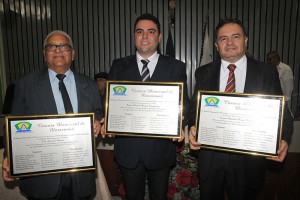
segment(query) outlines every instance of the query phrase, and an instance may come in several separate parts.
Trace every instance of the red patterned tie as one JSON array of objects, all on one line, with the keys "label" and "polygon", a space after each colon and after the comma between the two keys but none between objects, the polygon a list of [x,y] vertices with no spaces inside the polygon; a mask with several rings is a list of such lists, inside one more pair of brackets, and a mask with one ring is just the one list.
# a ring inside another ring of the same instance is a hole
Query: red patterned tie
[{"label": "red patterned tie", "polygon": [[236,91],[235,82],[235,78],[234,71],[236,68],[237,67],[233,64],[230,64],[227,68],[230,70],[228,78],[226,87],[225,92],[234,92]]}]

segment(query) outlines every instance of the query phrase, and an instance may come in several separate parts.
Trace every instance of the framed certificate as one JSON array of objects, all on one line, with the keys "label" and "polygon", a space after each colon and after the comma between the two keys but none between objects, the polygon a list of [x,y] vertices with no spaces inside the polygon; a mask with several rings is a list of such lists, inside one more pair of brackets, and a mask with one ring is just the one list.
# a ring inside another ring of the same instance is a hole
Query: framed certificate
[{"label": "framed certificate", "polygon": [[81,171],[86,170],[95,170],[96,166],[95,157],[95,141],[93,131],[94,113],[85,113],[83,114],[51,115],[23,116],[12,116],[6,117],[6,126],[7,142],[8,146],[7,150],[10,169],[10,176],[14,178],[46,174]]},{"label": "framed certificate", "polygon": [[182,124],[183,94],[183,83],[157,82],[153,82],[149,83],[133,81],[107,81],[107,88],[106,111],[105,125],[106,129],[106,134],[110,134],[126,136],[152,137],[169,138],[180,138],[181,134]]},{"label": "framed certificate", "polygon": [[242,153],[263,156],[277,156],[276,152],[280,144],[283,116],[284,102],[284,96],[278,96],[253,94],[226,93],[206,91],[198,91],[197,118],[196,120],[197,142],[201,143],[201,148],[205,148]]}]

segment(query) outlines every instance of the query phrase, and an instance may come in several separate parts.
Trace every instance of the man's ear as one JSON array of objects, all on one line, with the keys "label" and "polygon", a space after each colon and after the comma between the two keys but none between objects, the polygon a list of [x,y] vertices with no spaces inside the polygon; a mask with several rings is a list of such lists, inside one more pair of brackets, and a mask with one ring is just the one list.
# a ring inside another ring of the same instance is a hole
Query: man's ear
[{"label": "man's ear", "polygon": [[71,52],[72,57],[72,61],[74,61],[75,57],[75,50],[73,48]]},{"label": "man's ear", "polygon": [[43,55],[45,63],[46,61],[46,53],[44,49],[43,51]]},{"label": "man's ear", "polygon": [[245,47],[247,47],[248,43],[248,37],[245,37]]},{"label": "man's ear", "polygon": [[216,50],[219,51],[219,49],[217,43],[215,43]]},{"label": "man's ear", "polygon": [[162,33],[160,33],[159,36],[159,43],[161,41],[162,37]]}]

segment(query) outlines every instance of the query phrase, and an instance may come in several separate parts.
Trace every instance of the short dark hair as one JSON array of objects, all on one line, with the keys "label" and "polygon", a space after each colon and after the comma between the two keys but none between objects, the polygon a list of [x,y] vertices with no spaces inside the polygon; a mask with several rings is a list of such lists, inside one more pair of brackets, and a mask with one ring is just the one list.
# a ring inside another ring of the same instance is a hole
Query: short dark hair
[{"label": "short dark hair", "polygon": [[105,79],[106,81],[108,77],[108,73],[104,72],[100,72],[94,75],[94,80],[101,79]]},{"label": "short dark hair", "polygon": [[280,57],[277,51],[273,51],[269,52],[266,56],[266,60],[269,64],[271,61],[271,59],[275,58],[280,61]]},{"label": "short dark hair", "polygon": [[236,18],[228,18],[224,19],[220,19],[219,23],[218,24],[215,29],[215,37],[217,40],[217,34],[219,29],[225,25],[228,24],[238,24],[242,29],[245,36],[247,36],[247,33],[245,28],[241,20],[240,20]]},{"label": "short dark hair", "polygon": [[144,13],[146,14],[143,14],[136,19],[134,26],[134,31],[135,33],[137,23],[142,20],[149,20],[153,22],[157,25],[158,31],[160,33],[161,33],[160,24],[159,20],[153,15],[148,13]]}]

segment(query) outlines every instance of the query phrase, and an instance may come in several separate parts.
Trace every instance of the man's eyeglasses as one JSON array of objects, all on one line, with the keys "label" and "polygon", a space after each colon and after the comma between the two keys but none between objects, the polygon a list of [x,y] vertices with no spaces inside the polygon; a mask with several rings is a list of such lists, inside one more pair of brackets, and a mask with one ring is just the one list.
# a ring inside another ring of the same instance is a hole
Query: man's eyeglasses
[{"label": "man's eyeglasses", "polygon": [[62,52],[69,51],[73,48],[69,45],[67,44],[56,44],[58,45],[53,44],[49,44],[45,46],[45,50],[51,52],[53,52],[57,50],[57,49],[61,51]]}]

